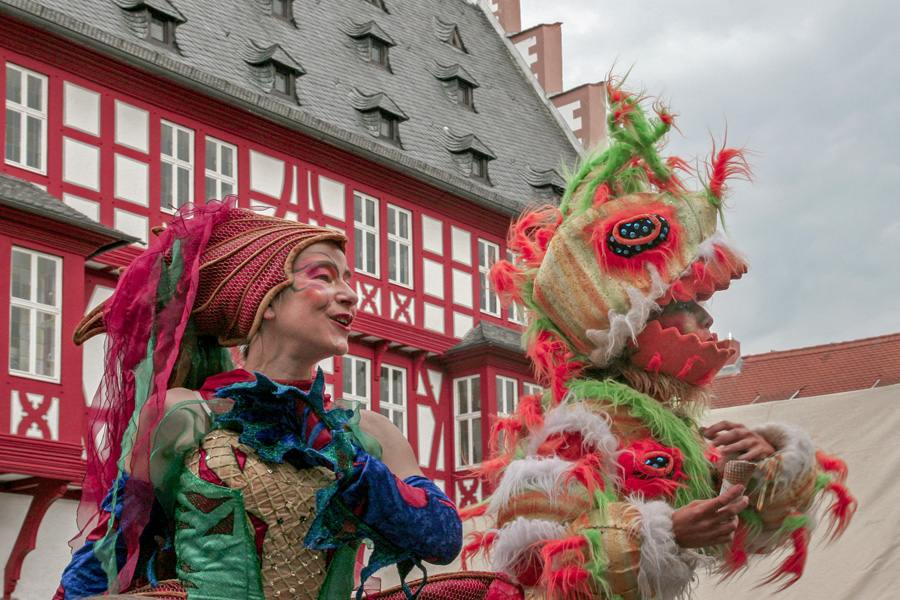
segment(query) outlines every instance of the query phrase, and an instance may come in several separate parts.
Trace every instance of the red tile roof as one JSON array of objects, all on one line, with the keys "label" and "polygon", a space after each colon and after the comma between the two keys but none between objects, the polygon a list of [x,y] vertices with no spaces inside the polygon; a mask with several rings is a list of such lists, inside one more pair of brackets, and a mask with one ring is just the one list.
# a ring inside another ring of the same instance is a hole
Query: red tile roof
[{"label": "red tile roof", "polygon": [[740,371],[731,375],[728,368],[713,381],[712,388],[714,393],[713,408],[717,408],[788,399],[795,397],[807,397],[900,384],[900,333],[858,340],[743,357],[739,365]]}]

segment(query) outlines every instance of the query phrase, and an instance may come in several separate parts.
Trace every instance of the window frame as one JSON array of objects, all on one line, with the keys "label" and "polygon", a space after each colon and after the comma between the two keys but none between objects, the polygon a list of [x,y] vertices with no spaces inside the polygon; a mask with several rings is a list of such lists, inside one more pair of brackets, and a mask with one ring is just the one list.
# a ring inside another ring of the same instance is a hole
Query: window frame
[{"label": "window frame", "polygon": [[282,8],[281,12],[276,11],[275,4],[275,0],[272,0],[272,6],[271,15],[276,18],[292,23],[294,19],[293,10],[293,0],[280,0]]},{"label": "window frame", "polygon": [[[478,374],[453,379],[454,434],[455,464],[456,470],[470,469],[480,465],[484,457],[484,449],[482,443],[482,410],[483,400],[481,394],[481,378]],[[460,383],[465,385],[468,396],[466,403],[467,412],[460,412]],[[469,450],[464,457],[462,444],[463,422],[467,422],[466,435]],[[472,391],[478,389],[478,408],[473,410],[474,400],[474,395]],[[476,445],[481,455],[479,460],[474,462]],[[474,424],[478,420],[477,433]]]},{"label": "window frame", "polygon": [[[298,99],[296,88],[296,81],[297,75],[294,70],[277,62],[272,61],[271,64],[273,81],[270,93],[276,96],[297,103]],[[281,76],[286,82],[286,90],[283,91],[277,88],[276,83]]]},{"label": "window frame", "polygon": [[471,158],[469,177],[472,179],[485,183],[489,183],[489,172],[488,167],[489,161],[487,157],[480,153],[472,151],[470,152]]},{"label": "window frame", "polygon": [[[6,130],[4,136],[4,155],[5,163],[25,170],[45,175],[47,175],[49,77],[45,75],[7,61],[5,74],[7,89],[5,93],[6,121]],[[42,123],[39,144],[39,166],[35,167],[27,164],[27,157],[29,145],[27,124],[30,117]],[[20,161],[10,160],[9,145],[9,120],[8,115],[10,111],[20,114],[20,129],[18,139]],[[36,78],[41,84],[41,103],[42,109],[38,110],[28,106],[28,76]],[[9,98],[9,73],[11,69],[19,72],[22,85],[20,86],[21,98],[25,102],[17,102]]]},{"label": "window frame", "polygon": [[[518,302],[513,301],[508,304],[507,311],[508,320],[512,323],[523,325],[525,324],[524,313],[524,307]],[[512,264],[516,264],[517,256],[507,248],[506,255],[506,260]]]},{"label": "window frame", "polygon": [[529,396],[537,394],[542,394],[544,387],[536,383],[525,381],[527,382],[523,382],[523,397]]},{"label": "window frame", "polygon": [[[516,410],[520,399],[519,394],[519,382],[516,378],[500,375],[496,375],[495,380],[496,387],[497,413],[498,417],[508,417],[513,414]],[[511,405],[507,394],[511,389],[512,395]]]},{"label": "window frame", "polygon": [[[353,400],[360,404],[361,409],[371,409],[372,383],[372,361],[370,359],[349,354],[345,354],[342,358],[342,396],[344,399]],[[356,393],[358,386],[356,363],[361,363],[365,365],[365,394],[361,395]],[[349,372],[351,390],[347,390],[348,374]],[[348,362],[352,364],[352,368],[348,369]]]},{"label": "window frame", "polygon": [[[171,214],[183,205],[194,201],[194,165],[196,156],[195,149],[195,130],[164,119],[160,119],[160,146],[159,150],[160,158],[160,211]],[[171,188],[172,197],[177,203],[174,207],[165,206],[163,197],[164,189],[163,180],[164,164],[171,166],[173,174]],[[188,197],[184,202],[178,203],[177,195],[177,172],[179,168],[186,169],[188,173]],[[188,132],[189,161],[177,158],[177,134],[179,131]],[[171,127],[173,131],[173,151],[176,156],[165,155],[162,140],[162,127]]]},{"label": "window frame", "polygon": [[[210,201],[209,190],[209,185],[211,180],[215,182],[216,194],[212,197],[220,200],[230,194],[238,195],[238,150],[237,146],[210,136],[205,136],[204,193],[206,201]],[[229,149],[233,154],[232,167],[233,175],[229,176],[209,168],[209,155],[210,145],[215,146],[216,165],[221,169],[222,160],[221,160],[223,148]],[[227,194],[221,191],[223,185],[232,185],[232,191]]]},{"label": "window frame", "polygon": [[[402,426],[397,427],[405,437],[408,430],[407,408],[408,400],[407,386],[407,369],[398,366],[382,363],[380,367],[380,374],[379,413],[388,418],[396,426],[398,425],[393,417],[399,415]],[[388,401],[385,397],[397,396],[393,383],[392,372],[400,373],[401,379],[399,392],[400,402]]]},{"label": "window frame", "polygon": [[[62,257],[19,246],[12,245],[10,256],[10,292],[9,358],[7,364],[9,375],[54,383],[61,382],[61,354],[62,324],[61,320],[63,291],[62,282],[63,261]],[[41,303],[32,298],[27,300],[13,296],[12,285],[13,270],[12,265],[13,255],[17,252],[28,255],[30,259],[30,268],[29,286],[35,295],[37,291],[37,262],[39,258],[51,260],[55,265],[54,290],[54,305]],[[52,354],[56,359],[54,363],[54,372],[51,376],[36,372],[37,320],[33,316],[37,312],[53,315],[54,334]],[[28,356],[30,370],[13,369],[12,364],[12,312],[15,307],[29,312],[29,347]]]},{"label": "window frame", "polygon": [[[375,278],[380,278],[379,211],[379,199],[355,190],[353,194],[354,258],[354,271]],[[362,201],[362,206],[360,213],[362,218],[366,218],[366,203],[370,202],[374,205],[372,212],[374,223],[370,224],[357,220],[357,214],[356,207],[357,201]],[[365,243],[359,243],[361,238],[365,241],[372,239],[372,247],[373,257],[369,257]],[[365,266],[370,261],[374,266],[374,271],[369,271]]]},{"label": "window frame", "polygon": [[463,107],[474,111],[474,86],[468,82],[458,78],[456,80],[457,84],[456,99],[457,104]]},{"label": "window frame", "polygon": [[[396,145],[400,145],[400,119],[394,115],[384,110],[379,110],[379,121],[378,138],[388,141]],[[387,126],[387,134],[384,133],[385,123]]]},{"label": "window frame", "polygon": [[[175,33],[176,25],[175,20],[163,13],[148,6],[147,11],[148,24],[146,40],[160,47],[174,49],[175,47]],[[153,28],[154,20],[162,25],[163,39],[160,39],[153,36]]]},{"label": "window frame", "polygon": [[[500,245],[478,237],[478,257],[479,287],[480,291],[479,296],[479,304],[481,312],[499,318],[501,315],[501,309],[498,295],[489,287],[489,274],[491,266],[499,257]],[[487,250],[494,250],[492,261]],[[489,309],[493,306],[493,310]]]},{"label": "window frame", "polygon": [[[390,45],[384,41],[369,34],[366,38],[366,47],[369,63],[385,69],[389,69],[390,61],[389,51]],[[377,50],[377,58],[375,55]]]},{"label": "window frame", "polygon": [[[388,281],[393,284],[412,289],[414,285],[413,280],[413,232],[412,228],[413,218],[412,211],[387,203],[387,235],[388,245],[387,249],[388,257]],[[392,211],[398,215],[394,220],[395,224],[400,223],[397,217],[401,215],[406,216],[408,237],[404,238],[400,234],[391,232],[391,215]],[[407,248],[406,263],[407,280],[403,281],[398,277],[391,277],[391,269],[397,276],[401,271],[402,259],[397,252],[401,246]]]}]

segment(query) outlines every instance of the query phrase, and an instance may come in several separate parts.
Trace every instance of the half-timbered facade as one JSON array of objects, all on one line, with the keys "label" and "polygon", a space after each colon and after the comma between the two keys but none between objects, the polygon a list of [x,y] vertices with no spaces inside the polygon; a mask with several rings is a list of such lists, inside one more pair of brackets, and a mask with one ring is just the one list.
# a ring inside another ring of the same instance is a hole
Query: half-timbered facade
[{"label": "half-timbered facade", "polygon": [[11,592],[46,505],[59,496],[75,497],[83,468],[81,449],[85,410],[102,372],[102,339],[93,339],[80,350],[69,339],[83,313],[110,295],[118,272],[145,247],[155,226],[167,221],[178,206],[237,193],[243,205],[285,218],[324,224],[347,231],[360,309],[349,355],[322,365],[331,394],[357,399],[388,416],[407,435],[425,473],[462,504],[480,499],[482,491],[469,470],[486,453],[491,415],[513,411],[518,398],[537,389],[518,343],[522,314],[502,307],[484,282],[491,262],[506,255],[505,235],[512,217],[531,201],[551,201],[559,194],[562,166],[576,161],[578,144],[488,10],[461,0],[205,1],[199,0],[5,0],[0,3],[0,74],[6,91],[5,142],[0,168],[0,293],[9,299],[9,310],[0,311],[0,361],[7,374],[0,382],[0,493],[22,492],[35,496],[7,564],[6,591]]}]

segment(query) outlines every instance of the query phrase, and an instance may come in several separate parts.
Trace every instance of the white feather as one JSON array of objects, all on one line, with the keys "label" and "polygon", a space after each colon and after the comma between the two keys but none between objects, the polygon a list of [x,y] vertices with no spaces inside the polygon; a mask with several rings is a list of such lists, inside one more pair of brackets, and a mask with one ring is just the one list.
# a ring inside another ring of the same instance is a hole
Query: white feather
[{"label": "white feather", "polygon": [[691,271],[693,263],[701,260],[707,262],[718,263],[718,256],[715,250],[716,245],[732,255],[737,257],[747,263],[747,258],[743,251],[739,249],[733,241],[720,231],[716,231],[712,235],[701,242],[698,247],[697,254],[694,260],[682,274],[684,275]]},{"label": "white feather", "polygon": [[652,264],[648,264],[647,269],[651,279],[651,288],[646,296],[637,288],[631,287],[627,289],[630,307],[627,313],[621,314],[611,309],[608,314],[609,328],[604,330],[592,329],[586,331],[586,336],[597,347],[590,355],[591,362],[598,367],[606,366],[623,351],[628,341],[634,339],[643,329],[651,313],[660,309],[656,301],[666,293],[666,285],[656,269]]},{"label": "white feather", "polygon": [[800,428],[789,424],[774,422],[769,422],[750,429],[759,434],[771,444],[781,456],[782,464],[782,471],[777,483],[777,493],[779,494],[791,489],[797,479],[804,476],[815,466],[815,448],[809,436]]},{"label": "white feather", "polygon": [[487,514],[495,514],[499,509],[513,498],[526,492],[536,491],[543,493],[554,503],[561,490],[559,485],[566,474],[572,467],[574,463],[555,457],[546,457],[530,456],[523,459],[511,462],[504,473],[502,478],[494,492],[487,510]]},{"label": "white feather", "polygon": [[673,507],[662,501],[645,502],[640,497],[632,496],[628,500],[640,512],[639,532],[641,539],[640,569],[638,576],[638,584],[643,599],[672,600],[690,597],[692,580],[696,569],[704,559],[694,551],[680,548],[675,540],[672,523]]},{"label": "white feather", "polygon": [[539,447],[552,435],[569,432],[580,434],[583,440],[586,453],[599,452],[603,458],[604,471],[614,476],[616,472],[616,459],[618,452],[619,440],[610,428],[611,419],[608,414],[589,409],[575,399],[571,391],[560,405],[546,413],[542,429],[530,440],[527,450],[527,455],[534,455]]},{"label": "white feather", "polygon": [[527,557],[529,550],[533,545],[542,541],[561,539],[565,536],[566,530],[561,524],[542,520],[530,520],[519,516],[517,519],[506,524],[497,533],[497,538],[493,545],[492,552],[492,566],[494,571],[504,573],[512,577],[515,573],[515,565]]}]

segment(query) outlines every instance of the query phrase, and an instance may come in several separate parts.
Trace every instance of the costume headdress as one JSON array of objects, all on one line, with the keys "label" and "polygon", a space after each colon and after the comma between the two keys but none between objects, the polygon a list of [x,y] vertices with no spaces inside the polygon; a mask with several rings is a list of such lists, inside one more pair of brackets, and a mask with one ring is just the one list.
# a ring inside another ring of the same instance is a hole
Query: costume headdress
[{"label": "costume headdress", "polygon": [[[82,532],[88,531],[100,508],[100,502],[110,488],[126,495],[120,520],[127,554],[126,563],[119,573],[119,582],[129,583],[137,561],[138,537],[148,522],[153,495],[147,484],[152,430],[161,420],[167,389],[181,384],[191,372],[201,382],[205,375],[226,370],[230,357],[224,347],[246,343],[257,331],[265,309],[276,294],[293,283],[292,265],[296,256],[308,245],[327,240],[343,248],[348,238],[337,230],[270,217],[237,207],[237,197],[231,196],[222,201],[183,207],[155,240],[122,274],[112,297],[87,315],[73,334],[76,345],[103,331],[108,334],[104,380],[89,413],[90,432],[87,468],[78,520]],[[115,556],[116,536],[111,521],[107,539],[94,545],[111,578],[116,574]]]},{"label": "costume headdress", "polygon": [[[682,335],[651,320],[668,304],[704,301],[747,271],[744,260],[723,235],[716,233],[727,176],[748,175],[742,152],[725,148],[712,157],[707,180],[699,191],[689,190],[678,174],[692,170],[681,158],[660,156],[658,150],[673,123],[673,116],[657,104],[654,118],[647,118],[639,98],[610,83],[607,90],[610,104],[609,146],[589,157],[570,180],[559,207],[543,206],[525,213],[511,229],[509,247],[518,257],[515,262],[500,261],[492,268],[492,279],[503,298],[524,304],[533,314],[526,343],[540,375],[559,383],[581,365],[607,369],[624,359],[654,373],[667,373],[691,384],[707,383],[731,355],[726,342]],[[675,346],[670,346],[672,336],[679,338]]]}]

